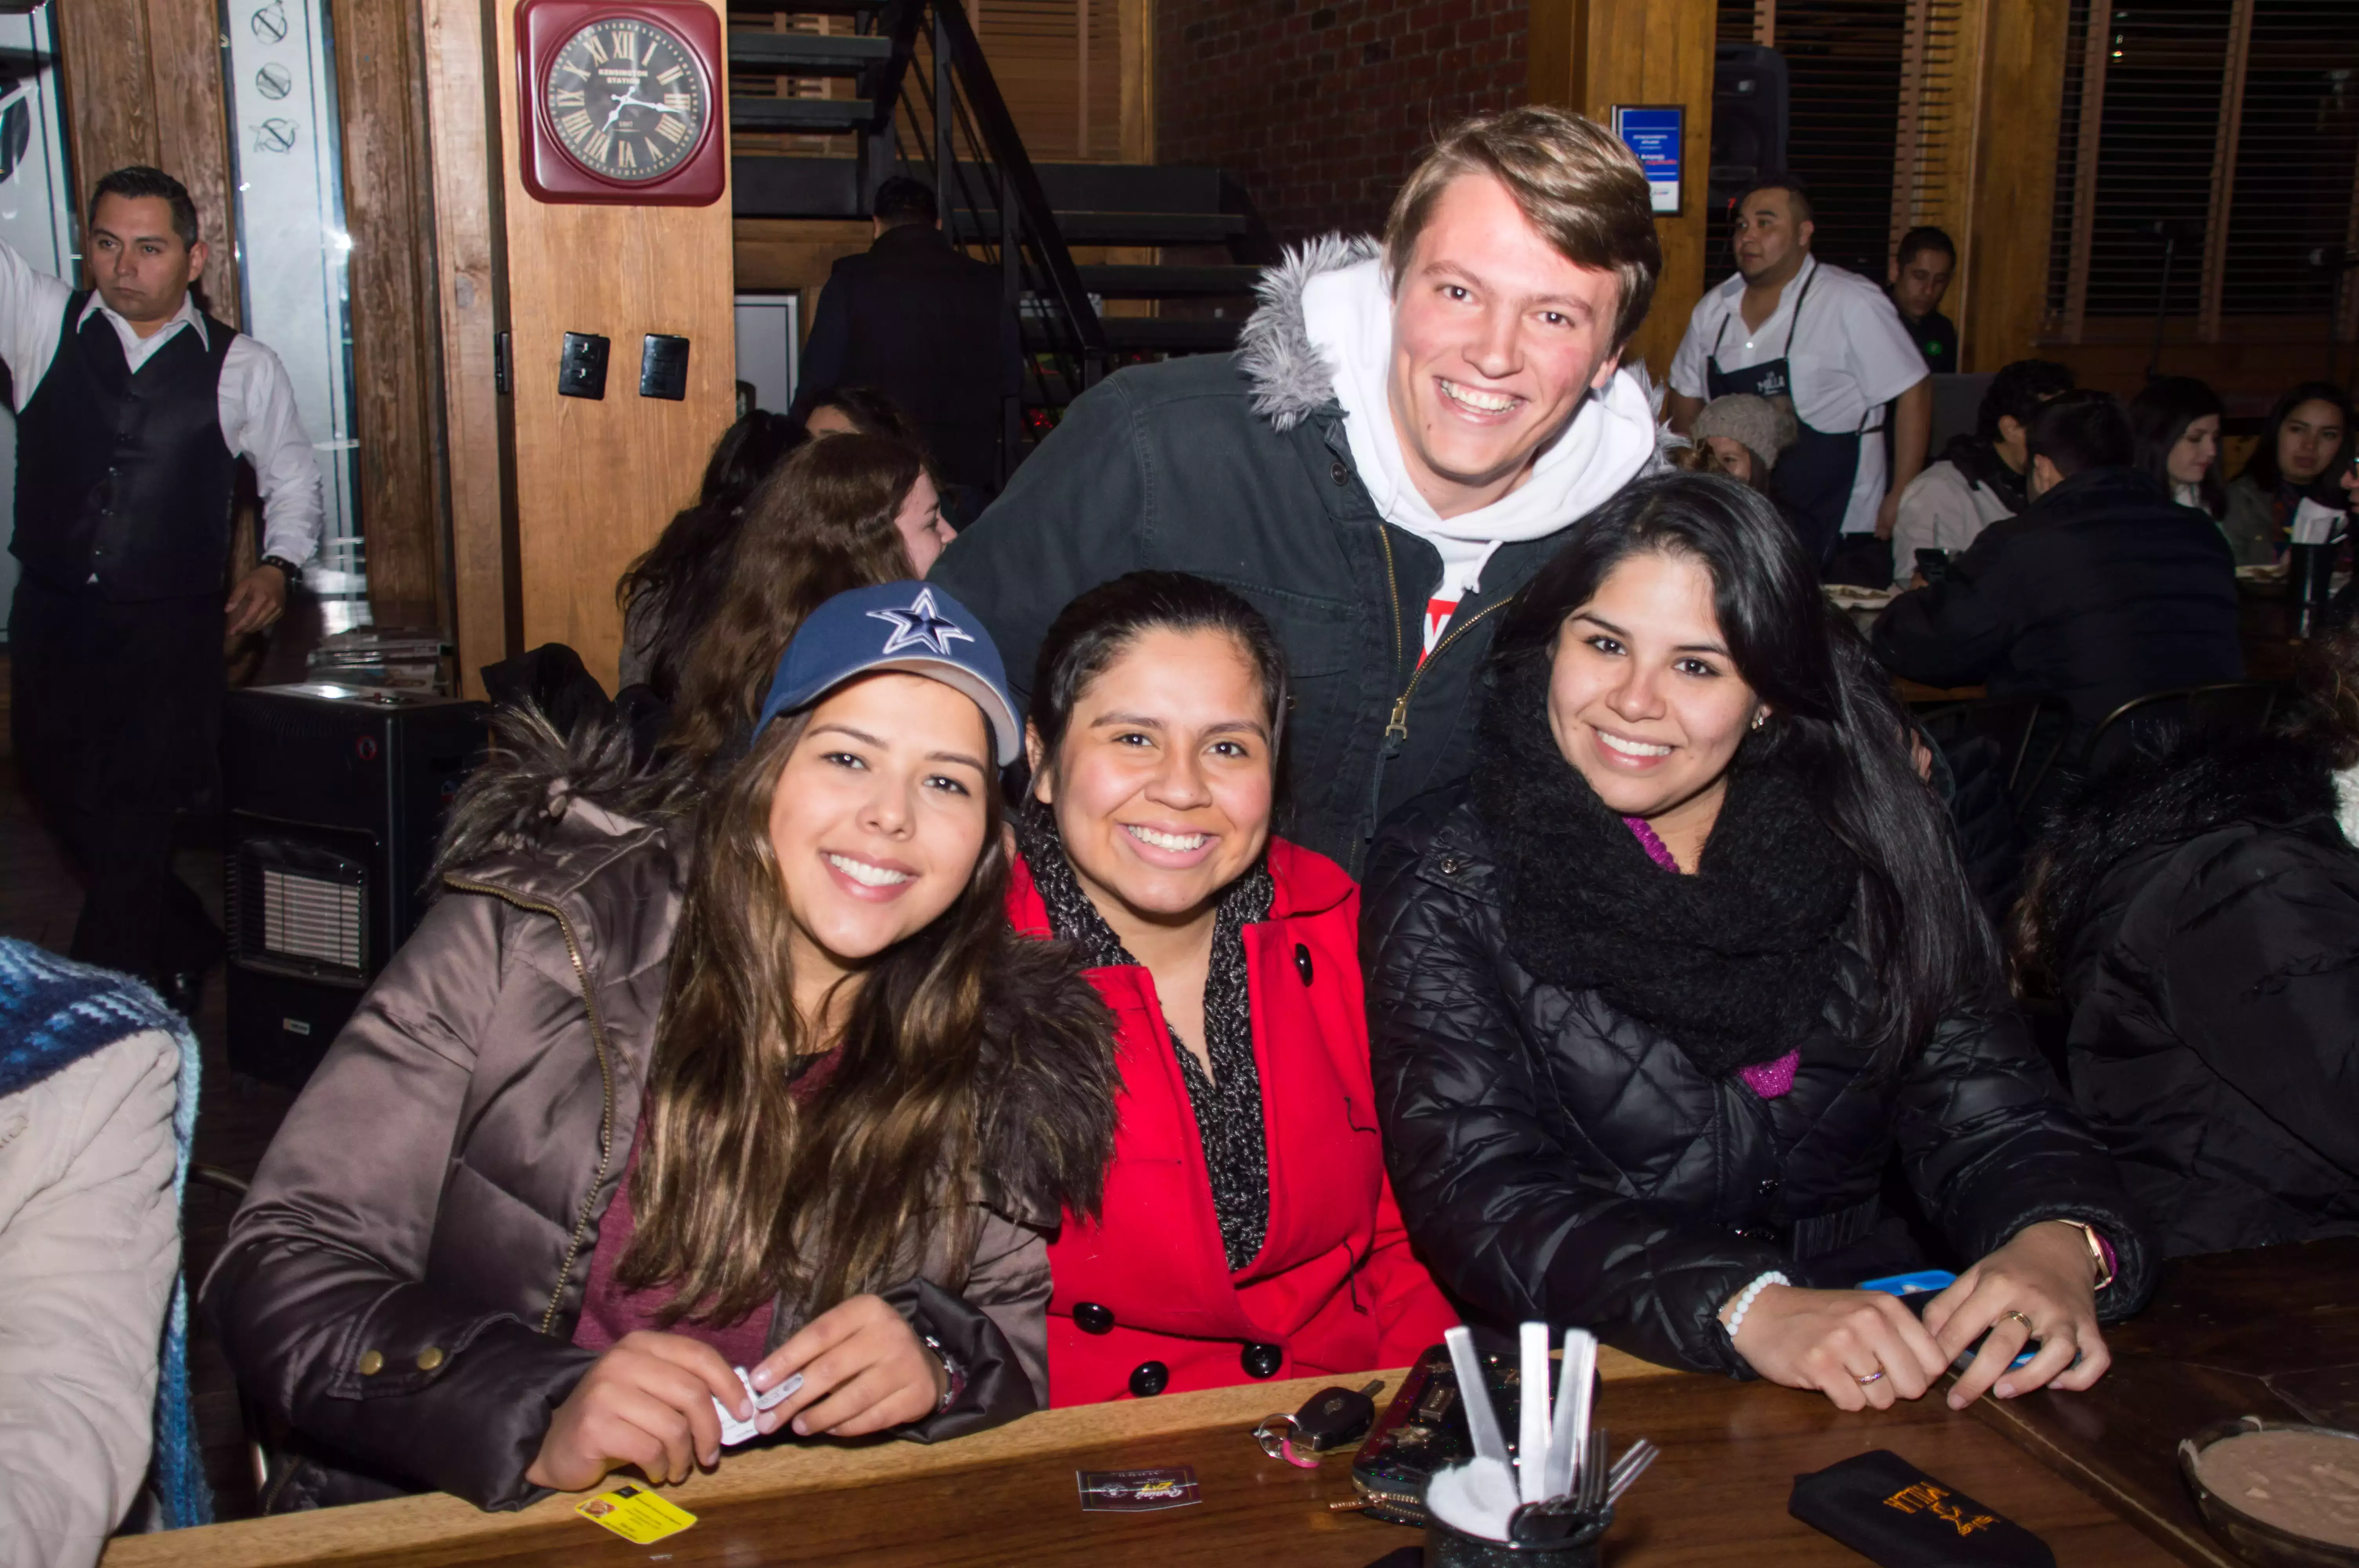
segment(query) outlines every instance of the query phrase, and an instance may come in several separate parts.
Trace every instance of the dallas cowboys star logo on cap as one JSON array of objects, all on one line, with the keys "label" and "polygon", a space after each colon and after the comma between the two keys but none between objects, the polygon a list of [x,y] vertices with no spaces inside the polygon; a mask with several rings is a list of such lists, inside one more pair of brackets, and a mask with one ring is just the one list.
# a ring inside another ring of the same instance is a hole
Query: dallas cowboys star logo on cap
[{"label": "dallas cowboys star logo on cap", "polygon": [[866,611],[868,617],[887,622],[895,628],[881,651],[888,655],[907,648],[920,647],[939,655],[949,655],[948,643],[954,640],[975,641],[972,634],[939,613],[931,589],[922,589],[906,609],[888,609]]}]

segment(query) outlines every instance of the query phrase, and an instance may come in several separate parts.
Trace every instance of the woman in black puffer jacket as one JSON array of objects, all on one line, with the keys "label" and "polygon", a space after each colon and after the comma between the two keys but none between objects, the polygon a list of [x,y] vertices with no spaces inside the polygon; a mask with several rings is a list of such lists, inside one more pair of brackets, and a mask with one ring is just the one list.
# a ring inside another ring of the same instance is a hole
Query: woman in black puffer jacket
[{"label": "woman in black puffer jacket", "polygon": [[[2147,1290],[2150,1258],[2109,1158],[2065,1105],[2006,999],[1995,942],[1965,886],[1943,811],[1910,766],[1900,710],[1855,636],[1828,611],[1790,534],[1759,498],[1723,479],[1681,475],[1636,483],[1587,521],[1518,600],[1497,640],[1482,766],[1469,787],[1411,806],[1378,837],[1368,874],[1363,930],[1375,1080],[1393,1179],[1414,1242],[1477,1319],[1583,1325],[1641,1357],[1821,1390],[1845,1410],[1920,1396],[1987,1329],[1990,1341],[1951,1397],[2090,1386],[2108,1364],[2097,1320],[2126,1314]],[[1972,1267],[1917,1319],[1893,1296],[1850,1287],[1923,1260],[1876,1197],[1896,1149],[1922,1206]],[[2042,1348],[2025,1368],[2000,1375],[2028,1337]]]},{"label": "woman in black puffer jacket", "polygon": [[2169,757],[2137,759],[2063,802],[2037,860],[2017,930],[2018,959],[2027,980],[2054,986],[2071,1011],[2067,1065],[2078,1105],[2110,1146],[2168,1256],[2359,1234],[2359,1087],[2352,1048],[2359,1010],[2359,632],[2348,628],[2313,645],[2303,673],[2313,713],[2299,733],[2262,738],[2197,735]]}]

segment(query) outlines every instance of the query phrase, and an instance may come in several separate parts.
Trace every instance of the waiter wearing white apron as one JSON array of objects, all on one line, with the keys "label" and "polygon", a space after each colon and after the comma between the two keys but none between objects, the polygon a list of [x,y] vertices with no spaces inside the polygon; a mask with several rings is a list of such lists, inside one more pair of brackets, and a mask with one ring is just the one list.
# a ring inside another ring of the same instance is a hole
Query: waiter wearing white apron
[{"label": "waiter wearing white apron", "polygon": [[[1866,277],[1819,263],[1809,252],[1813,227],[1807,194],[1795,185],[1772,181],[1747,191],[1737,202],[1731,241],[1739,272],[1699,300],[1671,366],[1669,412],[1673,430],[1683,434],[1709,399],[1743,392],[1793,400],[1801,437],[1777,464],[1772,486],[1801,534],[1805,552],[1834,580],[1887,582],[1890,553],[1873,542],[1889,536],[1898,495],[1920,468],[1930,428],[1931,388],[1923,360],[1886,293]],[[1897,458],[1888,474],[1881,425],[1886,403],[1895,403]]]}]

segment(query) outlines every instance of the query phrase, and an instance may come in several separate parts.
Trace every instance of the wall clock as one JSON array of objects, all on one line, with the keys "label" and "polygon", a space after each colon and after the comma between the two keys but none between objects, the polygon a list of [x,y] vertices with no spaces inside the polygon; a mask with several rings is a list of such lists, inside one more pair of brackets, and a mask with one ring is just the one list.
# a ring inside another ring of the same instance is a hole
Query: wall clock
[{"label": "wall clock", "polygon": [[523,182],[530,193],[545,202],[644,205],[706,205],[719,199],[726,186],[724,53],[719,16],[701,0],[527,0],[516,12]]}]

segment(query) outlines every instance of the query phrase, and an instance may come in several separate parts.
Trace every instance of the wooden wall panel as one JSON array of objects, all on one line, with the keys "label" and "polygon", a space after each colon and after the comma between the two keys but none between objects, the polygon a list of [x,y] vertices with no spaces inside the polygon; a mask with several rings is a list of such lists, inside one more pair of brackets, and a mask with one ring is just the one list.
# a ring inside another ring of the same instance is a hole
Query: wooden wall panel
[{"label": "wooden wall panel", "polygon": [[201,229],[211,254],[200,300],[214,316],[235,326],[241,320],[218,14],[216,0],[80,0],[50,7],[62,62],[76,208],[86,212],[89,190],[106,172],[135,163],[159,168],[181,179],[199,210]]},{"label": "wooden wall panel", "polygon": [[1971,200],[1959,241],[1962,253],[1950,312],[1960,327],[1962,370],[1986,373],[2036,352],[2046,309],[2048,265],[2063,81],[2063,40],[2069,19],[2069,0],[1972,0],[1972,24],[1960,31],[1975,38],[1973,98],[1958,117],[1972,126]]},{"label": "wooden wall panel", "polygon": [[450,618],[431,403],[438,347],[432,285],[432,205],[427,169],[425,89],[419,12],[408,0],[341,0],[333,16],[342,132],[354,383],[355,482],[372,605],[381,624],[447,626]]},{"label": "wooden wall panel", "polygon": [[[495,12],[503,170],[507,309],[513,344],[514,470],[522,645],[568,643],[611,691],[615,681],[621,627],[613,590],[621,573],[694,494],[711,447],[734,417],[732,222],[729,196],[703,208],[545,205],[525,193],[516,155],[519,124],[513,10],[503,3]],[[561,339],[567,330],[603,334],[613,341],[605,399],[560,398],[556,392]],[[640,398],[636,390],[642,336],[653,331],[690,339],[688,397],[680,402]]]},{"label": "wooden wall panel", "polygon": [[452,624],[465,695],[484,697],[479,669],[515,652],[521,632],[512,514],[505,503],[507,420],[495,384],[495,336],[501,329],[505,235],[501,214],[500,155],[490,0],[422,0],[421,70],[426,91],[434,216],[432,280],[439,308],[440,370],[439,432],[451,571]]},{"label": "wooden wall panel", "polygon": [[1625,356],[1629,363],[1645,362],[1658,382],[1663,381],[1705,280],[1705,181],[1711,141],[1711,105],[1717,8],[1713,0],[1532,0],[1529,41],[1530,102],[1577,109],[1606,125],[1614,104],[1680,104],[1686,108],[1681,211],[1657,217],[1665,259],[1652,309]]}]

